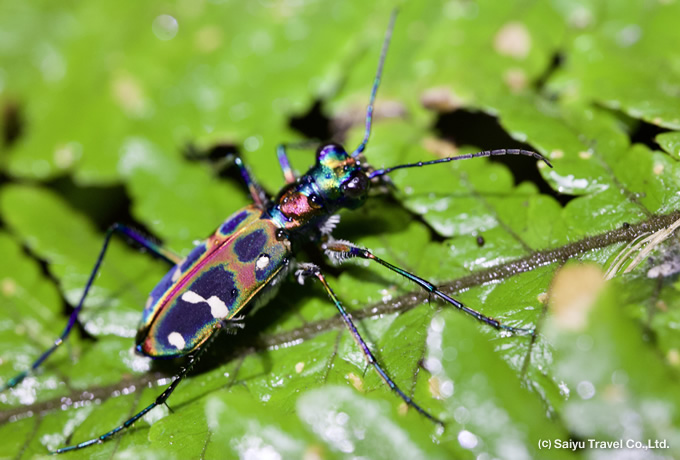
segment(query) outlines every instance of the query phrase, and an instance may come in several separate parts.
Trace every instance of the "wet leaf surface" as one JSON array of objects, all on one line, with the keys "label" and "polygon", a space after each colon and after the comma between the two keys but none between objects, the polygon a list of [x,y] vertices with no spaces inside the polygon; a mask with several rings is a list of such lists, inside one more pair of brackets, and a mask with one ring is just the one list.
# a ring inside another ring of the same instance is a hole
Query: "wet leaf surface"
[{"label": "wet leaf surface", "polygon": [[[636,248],[609,282],[601,279],[625,249],[678,220],[678,84],[677,2],[555,2],[425,2],[401,6],[376,107],[377,118],[366,157],[377,168],[500,147],[534,149],[549,158],[555,169],[526,157],[464,161],[392,172],[393,191],[375,196],[361,209],[344,213],[334,235],[366,247],[384,259],[428,279],[469,306],[512,326],[536,328],[536,336],[503,334],[431,298],[398,275],[368,261],[323,267],[336,293],[357,320],[359,330],[395,382],[429,412],[447,422],[443,430],[404,405],[369,366],[318,284],[288,282],[270,304],[247,317],[245,331],[220,338],[168,402],[107,443],[65,455],[74,458],[480,458],[596,458],[604,453],[588,441],[622,441],[630,458],[669,458],[680,455],[680,407],[676,391],[680,364],[679,248],[674,235],[648,252]],[[239,150],[257,178],[273,193],[284,185],[274,152],[276,144],[305,138],[292,125],[318,102],[323,116],[308,114],[304,135],[329,132],[351,148],[363,137],[363,115],[391,6],[389,2],[298,3],[132,2],[109,4],[0,1],[0,104],[3,108],[0,195],[0,379],[4,382],[29,366],[60,333],[89,276],[109,224],[120,219],[158,238],[182,256],[250,198],[237,180],[220,178],[210,165],[187,160],[186,151],[222,144]],[[0,396],[0,457],[31,459],[105,433],[148,405],[169,383],[182,362],[151,362],[132,353],[133,337],[146,296],[168,267],[114,238],[73,335],[38,372]],[[290,160],[299,172],[311,164],[311,151],[291,150]],[[555,440],[584,442],[584,449],[557,448]],[[298,256],[299,261],[320,258],[312,250]],[[654,451],[634,447],[666,441]]]}]

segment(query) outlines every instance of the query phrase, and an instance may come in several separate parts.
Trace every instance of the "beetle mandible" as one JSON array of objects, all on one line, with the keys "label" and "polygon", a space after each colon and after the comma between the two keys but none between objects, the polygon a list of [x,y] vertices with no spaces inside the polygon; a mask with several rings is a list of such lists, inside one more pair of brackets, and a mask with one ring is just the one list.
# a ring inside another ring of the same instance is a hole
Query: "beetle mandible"
[{"label": "beetle mandible", "polygon": [[365,119],[365,132],[361,144],[350,154],[336,142],[323,145],[316,151],[316,163],[303,175],[297,178],[288,161],[285,145],[278,146],[277,155],[287,185],[275,197],[271,198],[250,174],[248,169],[237,155],[234,160],[253,200],[252,204],[234,213],[207,239],[193,249],[187,257],[181,258],[132,229],[117,223],[110,227],[80,300],[61,335],[27,370],[6,382],[2,390],[14,387],[39,366],[65,341],[76,323],[86,297],[101,265],[111,238],[116,233],[124,235],[173,265],[149,295],[136,338],[136,352],[152,358],[186,357],[187,361],[171,383],[153,402],[119,426],[98,437],[53,451],[59,453],[80,449],[105,441],[129,427],[156,406],[164,404],[217,334],[223,329],[239,327],[239,314],[265,303],[274,295],[284,277],[293,270],[299,283],[313,277],[321,283],[368,362],[392,390],[408,405],[435,423],[443,424],[403,392],[383,369],[357,330],[351,317],[329,285],[320,267],[310,263],[295,263],[293,259],[300,241],[314,241],[335,263],[356,257],[371,260],[414,282],[433,295],[490,326],[513,333],[533,333],[533,329],[517,328],[505,325],[466,306],[441,291],[432,283],[377,257],[370,251],[343,240],[333,238],[332,232],[338,221],[337,212],[342,209],[356,209],[366,202],[370,188],[384,176],[397,169],[419,167],[459,160],[508,154],[530,156],[552,165],[539,153],[518,149],[499,149],[374,170],[362,155],[370,137],[375,100],[396,16],[393,11],[384,41]]}]

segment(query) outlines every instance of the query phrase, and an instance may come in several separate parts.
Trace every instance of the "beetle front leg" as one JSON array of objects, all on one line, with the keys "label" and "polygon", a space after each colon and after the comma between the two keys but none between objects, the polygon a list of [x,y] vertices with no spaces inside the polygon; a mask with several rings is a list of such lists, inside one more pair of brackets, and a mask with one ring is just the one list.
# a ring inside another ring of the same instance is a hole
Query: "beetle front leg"
[{"label": "beetle front leg", "polygon": [[297,177],[292,168],[289,161],[287,151],[288,148],[302,149],[309,148],[315,148],[319,145],[317,141],[310,140],[308,141],[304,141],[286,144],[279,144],[276,149],[277,157],[279,163],[285,179],[286,183],[289,184],[296,182]]},{"label": "beetle front leg", "polygon": [[290,184],[295,182],[297,178],[293,171],[288,158],[286,149],[286,145],[282,144],[278,144],[276,151],[278,160],[284,176],[284,178],[287,184]]}]

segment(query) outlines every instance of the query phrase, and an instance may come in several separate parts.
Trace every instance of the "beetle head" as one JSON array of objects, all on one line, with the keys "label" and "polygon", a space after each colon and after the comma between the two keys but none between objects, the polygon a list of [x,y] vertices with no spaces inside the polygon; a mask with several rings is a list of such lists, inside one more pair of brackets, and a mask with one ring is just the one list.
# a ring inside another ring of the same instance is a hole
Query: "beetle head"
[{"label": "beetle head", "polygon": [[366,199],[371,185],[366,171],[362,166],[361,157],[351,157],[340,144],[330,143],[318,148],[314,178],[326,201],[332,202],[338,207],[343,207],[354,209],[362,205]]}]

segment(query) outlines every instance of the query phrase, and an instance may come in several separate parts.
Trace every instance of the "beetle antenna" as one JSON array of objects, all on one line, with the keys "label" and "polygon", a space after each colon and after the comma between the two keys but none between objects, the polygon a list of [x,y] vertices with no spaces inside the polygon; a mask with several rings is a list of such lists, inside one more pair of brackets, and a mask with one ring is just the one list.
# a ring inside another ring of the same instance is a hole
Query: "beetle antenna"
[{"label": "beetle antenna", "polygon": [[398,11],[395,7],[391,14],[390,21],[386,32],[375,78],[370,97],[369,104],[367,108],[365,123],[365,134],[362,142],[361,143],[352,154],[352,157],[356,157],[364,151],[369,139],[371,131],[374,105],[383,70],[385,60],[395,23]]},{"label": "beetle antenna", "polygon": [[496,150],[489,150],[457,156],[448,157],[430,161],[421,162],[399,165],[393,167],[380,169],[374,171],[369,174],[369,178],[371,179],[382,176],[396,170],[400,169],[425,166],[459,160],[464,160],[481,157],[486,157],[508,155],[518,155],[529,156],[544,162],[552,169],[552,165],[548,159],[541,154],[531,151],[520,149],[498,149]]}]

